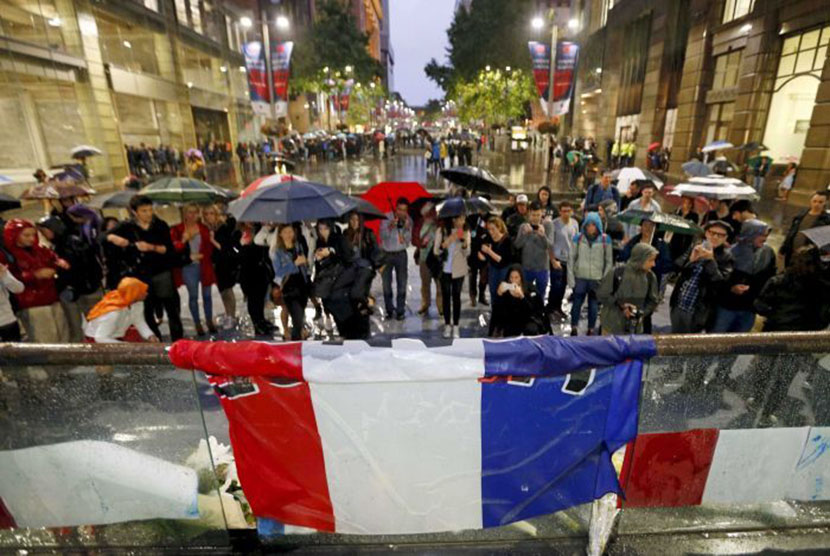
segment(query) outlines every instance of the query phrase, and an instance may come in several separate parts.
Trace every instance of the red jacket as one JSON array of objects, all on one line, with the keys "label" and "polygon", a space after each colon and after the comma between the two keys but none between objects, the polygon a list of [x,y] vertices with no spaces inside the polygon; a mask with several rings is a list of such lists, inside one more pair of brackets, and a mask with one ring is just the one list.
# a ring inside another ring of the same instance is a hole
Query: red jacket
[{"label": "red jacket", "polygon": [[[201,282],[202,286],[212,286],[216,281],[212,260],[212,255],[214,248],[211,238],[210,230],[200,222],[198,225],[201,239],[200,253],[202,257],[200,264]],[[188,248],[188,241],[183,241],[184,229],[184,223],[180,223],[170,228],[171,237],[174,248],[177,253],[185,253]],[[173,271],[173,275],[175,286],[178,287],[183,284],[181,268],[176,267]]]},{"label": "red jacket", "polygon": [[17,246],[17,238],[25,228],[35,228],[31,222],[21,219],[14,219],[6,222],[3,234],[5,247],[15,260],[9,267],[13,275],[24,284],[25,288],[23,292],[15,295],[19,308],[23,309],[50,305],[58,301],[58,295],[55,278],[40,279],[35,277],[34,272],[43,268],[57,269],[57,263],[60,259],[52,249],[40,245],[36,235],[34,246],[27,248]]}]

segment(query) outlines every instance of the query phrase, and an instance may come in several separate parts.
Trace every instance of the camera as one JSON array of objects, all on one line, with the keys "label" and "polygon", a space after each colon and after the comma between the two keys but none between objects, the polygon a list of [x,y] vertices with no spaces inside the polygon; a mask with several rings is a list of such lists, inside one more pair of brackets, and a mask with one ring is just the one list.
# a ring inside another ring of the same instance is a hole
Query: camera
[{"label": "camera", "polygon": [[630,309],[630,315],[629,319],[634,321],[639,320],[642,316],[642,314],[638,307],[634,307]]},{"label": "camera", "polygon": [[539,230],[539,225],[535,224],[531,224],[531,227],[534,232]]}]

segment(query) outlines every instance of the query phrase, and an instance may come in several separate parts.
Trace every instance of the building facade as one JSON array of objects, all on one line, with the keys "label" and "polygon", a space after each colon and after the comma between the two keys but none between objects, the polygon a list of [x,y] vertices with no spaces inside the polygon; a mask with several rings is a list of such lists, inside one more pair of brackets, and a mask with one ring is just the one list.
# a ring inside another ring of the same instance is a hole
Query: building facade
[{"label": "building facade", "polygon": [[[777,165],[796,160],[800,168],[794,200],[802,203],[814,189],[824,189],[830,181],[830,61],[826,55],[830,38],[830,4],[808,0],[678,0],[670,3],[652,0],[583,0],[578,6],[580,53],[576,92],[570,117],[566,119],[566,133],[594,138],[606,153],[614,140],[635,140],[637,147],[636,163],[643,165],[648,145],[655,141],[671,148],[670,174],[682,176],[680,166],[705,144],[722,138],[736,145],[751,141],[764,142]],[[725,151],[734,162],[741,163],[745,155],[737,151]]]},{"label": "building facade", "polygon": [[91,144],[103,149],[105,155],[91,158],[92,182],[103,188],[128,174],[125,145],[170,145],[181,151],[210,141],[230,143],[258,139],[260,123],[251,111],[244,61],[239,49],[252,32],[253,12],[244,2],[234,3],[209,0],[137,0],[133,1],[87,0],[0,0],[0,116],[7,130],[0,137],[0,173],[14,183],[25,186],[35,168],[45,168],[68,161],[72,145]]}]

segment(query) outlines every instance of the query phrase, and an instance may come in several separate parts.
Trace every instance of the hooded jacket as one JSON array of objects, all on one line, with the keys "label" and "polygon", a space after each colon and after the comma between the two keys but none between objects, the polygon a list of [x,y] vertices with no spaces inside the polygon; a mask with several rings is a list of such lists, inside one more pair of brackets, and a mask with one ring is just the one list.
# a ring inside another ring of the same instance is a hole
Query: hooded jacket
[{"label": "hooded jacket", "polygon": [[132,327],[144,339],[149,339],[153,334],[144,317],[144,306],[141,300],[146,296],[148,289],[147,284],[135,278],[127,277],[120,281],[117,289],[109,292],[92,308],[87,316],[87,322],[84,332],[87,337],[92,339],[97,343],[112,343],[124,339],[129,342],[130,335],[128,331]]},{"label": "hooded jacket", "polygon": [[[603,231],[602,223],[598,213],[594,212],[589,212],[583,221],[580,233],[574,236],[573,247],[570,254],[568,268],[568,285],[573,288],[576,279],[596,281],[600,281],[613,266],[612,256],[613,252],[611,240]],[[589,223],[594,223],[598,231],[596,238],[592,239],[585,232],[586,228]]]},{"label": "hooded jacket", "polygon": [[33,247],[25,248],[18,246],[17,240],[21,232],[28,227],[34,229],[34,225],[30,221],[22,219],[13,219],[6,223],[4,229],[4,241],[6,248],[14,258],[14,263],[10,265],[10,269],[15,277],[23,283],[25,288],[21,293],[15,294],[19,309],[51,305],[58,301],[58,295],[55,278],[35,278],[35,271],[44,268],[58,269],[57,264],[60,259],[54,251],[39,244],[39,240],[36,235]]},{"label": "hooded jacket", "polygon": [[631,328],[621,308],[622,304],[631,304],[636,306],[644,317],[650,315],[656,308],[659,301],[658,282],[653,272],[643,270],[644,263],[652,256],[658,254],[658,250],[649,244],[639,243],[631,251],[631,255],[626,263],[620,280],[615,293],[614,288],[615,269],[611,269],[604,277],[597,292],[598,299],[602,303],[601,320],[603,331],[612,334],[642,333],[643,319],[639,319],[636,323],[636,330]]},{"label": "hooded jacket", "polygon": [[[769,226],[763,222],[755,219],[751,219],[743,222],[735,245],[729,250],[733,260],[733,270],[722,294],[719,298],[719,306],[732,311],[754,311],[753,305],[755,299],[760,293],[766,282],[776,274],[776,263],[774,250],[765,244],[758,248],[753,247],[754,239],[768,232]],[[736,294],[731,291],[732,287],[741,284],[749,285],[749,289],[741,295]]]}]

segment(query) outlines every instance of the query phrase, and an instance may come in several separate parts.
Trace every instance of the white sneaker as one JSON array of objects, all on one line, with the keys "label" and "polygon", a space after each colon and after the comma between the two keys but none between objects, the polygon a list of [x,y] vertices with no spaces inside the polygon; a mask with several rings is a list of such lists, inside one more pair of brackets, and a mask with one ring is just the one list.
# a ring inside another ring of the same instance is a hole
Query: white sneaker
[{"label": "white sneaker", "polygon": [[453,327],[450,325],[445,325],[443,333],[443,338],[445,339],[449,339],[452,337],[453,331]]},{"label": "white sneaker", "polygon": [[458,325],[454,325],[456,326],[453,326],[452,331],[453,338],[460,338],[460,328]]}]

